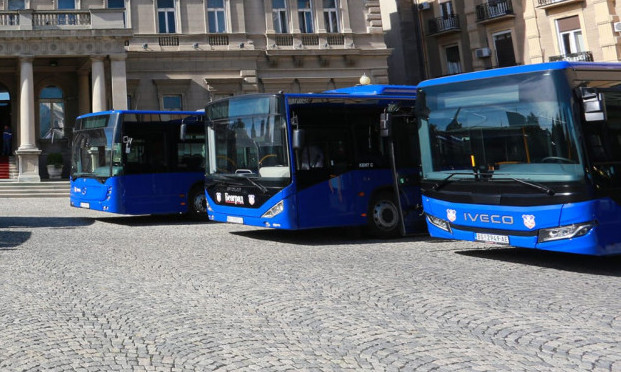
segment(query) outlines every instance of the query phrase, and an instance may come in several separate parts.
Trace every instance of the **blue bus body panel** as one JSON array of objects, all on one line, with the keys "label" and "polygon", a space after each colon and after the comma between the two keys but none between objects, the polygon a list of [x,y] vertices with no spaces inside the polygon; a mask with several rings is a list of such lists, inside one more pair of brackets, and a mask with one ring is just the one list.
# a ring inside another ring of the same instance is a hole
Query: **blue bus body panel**
[{"label": "blue bus body panel", "polygon": [[[468,204],[447,202],[423,196],[423,207],[426,214],[451,222],[451,232],[444,231],[427,221],[428,229],[431,236],[440,238],[472,241],[476,241],[474,229],[484,233],[491,229],[502,230],[502,232],[493,234],[508,235],[510,246],[589,255],[608,255],[621,253],[621,212],[621,207],[608,197],[585,202],[557,205],[522,207]],[[594,221],[597,225],[586,235],[579,237],[539,243],[537,233],[539,229],[556,227]]]},{"label": "blue bus body panel", "polygon": [[71,180],[70,202],[72,206],[113,213],[137,215],[142,214],[160,214],[183,213],[187,211],[188,193],[192,186],[203,181],[205,175],[201,172],[167,173],[131,175],[110,177],[103,183],[91,178],[79,178]]},{"label": "blue bus body panel", "polygon": [[[359,226],[367,224],[367,215],[370,198],[375,190],[384,189],[392,191],[391,177],[391,171],[386,169],[378,170],[352,171],[333,178],[326,182],[322,182],[294,193],[294,185],[289,186],[269,199],[261,208],[250,208],[218,205],[207,195],[208,200],[213,210],[208,212],[210,219],[222,222],[242,222],[247,225],[288,229],[305,229],[325,227],[350,226]],[[403,187],[406,195],[404,209],[413,210],[420,201],[420,187]],[[281,200],[284,204],[284,212],[272,218],[266,218],[260,217]],[[418,217],[417,213],[411,214]]]},{"label": "blue bus body panel", "polygon": [[[207,201],[211,207],[208,211],[208,216],[210,220],[222,222],[242,223],[246,225],[287,229],[298,229],[296,204],[293,195],[293,185],[289,185],[277,193],[258,208],[253,208],[229,206],[216,204],[216,202],[205,192]],[[275,206],[279,201],[283,202],[284,208],[283,212],[271,218],[265,218],[261,217],[271,208]]]}]

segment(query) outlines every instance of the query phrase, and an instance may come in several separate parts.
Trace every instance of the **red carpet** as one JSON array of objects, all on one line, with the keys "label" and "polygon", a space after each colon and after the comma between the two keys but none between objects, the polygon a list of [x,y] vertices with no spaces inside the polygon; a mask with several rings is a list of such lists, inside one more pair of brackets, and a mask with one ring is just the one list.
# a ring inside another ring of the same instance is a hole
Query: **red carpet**
[{"label": "red carpet", "polygon": [[9,157],[5,156],[0,156],[0,179],[8,179],[9,177]]}]

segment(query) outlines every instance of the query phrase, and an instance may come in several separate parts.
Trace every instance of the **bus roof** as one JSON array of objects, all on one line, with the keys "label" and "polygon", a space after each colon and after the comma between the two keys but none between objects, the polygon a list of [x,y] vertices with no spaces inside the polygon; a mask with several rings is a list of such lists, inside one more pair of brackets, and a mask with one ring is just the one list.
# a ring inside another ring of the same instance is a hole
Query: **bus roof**
[{"label": "bus roof", "polygon": [[84,114],[77,117],[78,119],[95,116],[115,114],[117,113],[122,114],[158,114],[191,115],[204,115],[204,110],[192,111],[177,111],[155,110],[111,110],[107,111],[104,111]]},{"label": "bus roof", "polygon": [[379,95],[388,96],[416,96],[417,86],[399,85],[382,85],[376,84],[374,85],[358,85],[344,88],[329,90],[322,92],[328,94],[340,94],[366,96],[366,95],[373,96]]},{"label": "bus roof", "polygon": [[557,62],[552,62],[526,65],[509,67],[492,69],[454,75],[426,80],[420,83],[418,87],[422,88],[426,87],[452,83],[464,82],[474,80],[520,74],[532,72],[569,69],[578,70],[618,70],[621,78],[621,63],[617,63],[611,62],[607,63],[587,62],[576,62],[561,61]]}]

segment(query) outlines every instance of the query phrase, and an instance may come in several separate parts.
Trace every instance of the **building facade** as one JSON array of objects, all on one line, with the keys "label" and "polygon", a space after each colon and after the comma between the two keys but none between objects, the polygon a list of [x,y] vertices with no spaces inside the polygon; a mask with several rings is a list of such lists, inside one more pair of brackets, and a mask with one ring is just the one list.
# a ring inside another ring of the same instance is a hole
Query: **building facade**
[{"label": "building facade", "polygon": [[417,16],[424,33],[425,68],[427,77],[435,77],[471,71],[516,65],[562,60],[593,61],[621,61],[621,4],[613,0],[472,0],[414,0],[418,12]]},{"label": "building facade", "polygon": [[38,181],[48,176],[44,165],[48,154],[59,151],[64,156],[63,177],[69,177],[70,145],[75,118],[81,114],[112,109],[166,110],[195,110],[203,108],[206,102],[225,96],[255,92],[298,92],[317,91],[355,85],[364,73],[375,83],[388,83],[388,50],[384,41],[379,0],[0,0],[0,114],[0,123],[12,126],[20,181]]}]

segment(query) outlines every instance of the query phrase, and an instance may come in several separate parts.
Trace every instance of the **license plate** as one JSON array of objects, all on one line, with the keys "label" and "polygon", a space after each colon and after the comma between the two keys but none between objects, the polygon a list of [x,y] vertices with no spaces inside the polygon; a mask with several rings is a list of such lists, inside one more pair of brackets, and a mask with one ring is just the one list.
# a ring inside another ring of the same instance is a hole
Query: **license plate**
[{"label": "license plate", "polygon": [[505,235],[486,234],[484,233],[476,233],[475,236],[475,240],[479,241],[496,243],[505,244],[509,244],[509,237]]},{"label": "license plate", "polygon": [[242,217],[228,216],[227,217],[227,222],[232,223],[243,224],[243,219]]},{"label": "license plate", "polygon": [[85,202],[81,202],[80,204],[80,208],[83,208],[90,209],[90,204]]}]

